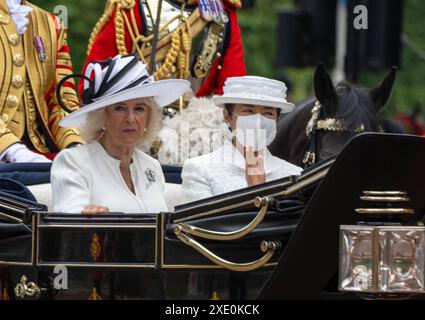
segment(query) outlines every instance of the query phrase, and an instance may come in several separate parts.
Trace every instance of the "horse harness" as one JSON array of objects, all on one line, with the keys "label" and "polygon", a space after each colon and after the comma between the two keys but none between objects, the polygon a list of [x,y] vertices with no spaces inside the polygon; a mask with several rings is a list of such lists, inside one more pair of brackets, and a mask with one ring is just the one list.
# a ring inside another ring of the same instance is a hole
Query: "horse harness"
[{"label": "horse harness", "polygon": [[364,124],[360,124],[357,128],[353,129],[348,129],[343,119],[333,118],[327,118],[321,119],[324,115],[322,106],[320,102],[316,100],[315,104],[311,111],[311,117],[306,127],[306,135],[309,139],[307,146],[303,159],[303,164],[304,168],[313,165],[317,160],[317,131],[338,132],[353,132],[358,133],[365,132],[365,128]]}]

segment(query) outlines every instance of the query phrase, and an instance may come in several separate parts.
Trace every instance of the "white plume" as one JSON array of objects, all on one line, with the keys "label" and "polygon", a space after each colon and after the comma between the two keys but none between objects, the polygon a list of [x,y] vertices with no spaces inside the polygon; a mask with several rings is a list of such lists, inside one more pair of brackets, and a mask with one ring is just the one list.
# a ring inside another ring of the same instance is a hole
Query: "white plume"
[{"label": "white plume", "polygon": [[158,154],[159,161],[163,164],[181,165],[189,158],[195,157],[212,152],[222,146],[225,139],[230,139],[231,134],[223,118],[223,109],[216,106],[211,99],[205,98],[192,98],[187,107],[182,111],[180,115],[165,119],[163,128],[159,135],[162,145]]}]

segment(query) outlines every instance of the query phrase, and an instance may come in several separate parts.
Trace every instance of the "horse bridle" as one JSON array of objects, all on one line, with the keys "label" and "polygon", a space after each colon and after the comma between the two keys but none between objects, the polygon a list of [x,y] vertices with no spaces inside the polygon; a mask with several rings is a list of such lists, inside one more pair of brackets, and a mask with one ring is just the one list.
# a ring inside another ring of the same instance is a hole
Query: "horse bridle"
[{"label": "horse bridle", "polygon": [[321,103],[317,99],[315,104],[311,111],[311,117],[306,127],[306,135],[309,139],[307,147],[304,155],[303,162],[304,167],[310,166],[316,163],[317,157],[317,131],[342,132],[351,132],[360,133],[365,131],[365,127],[364,124],[360,124],[357,128],[353,129],[348,129],[343,119],[331,118],[327,118],[321,119],[323,116],[323,111]]}]

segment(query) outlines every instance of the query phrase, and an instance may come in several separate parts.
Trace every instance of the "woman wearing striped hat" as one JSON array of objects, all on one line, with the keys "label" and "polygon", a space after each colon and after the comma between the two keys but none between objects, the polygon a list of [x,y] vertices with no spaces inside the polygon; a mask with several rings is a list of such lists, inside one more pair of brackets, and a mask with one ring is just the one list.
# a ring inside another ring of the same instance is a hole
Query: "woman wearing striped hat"
[{"label": "woman wearing striped hat", "polygon": [[62,151],[54,160],[51,177],[53,199],[53,211],[58,212],[92,214],[112,212],[137,213],[146,212],[154,213],[167,210],[164,194],[165,181],[159,162],[142,151],[148,149],[157,135],[160,125],[161,108],[175,101],[189,89],[189,81],[176,79],[156,81],[148,74],[146,67],[135,55],[123,56],[118,55],[104,62],[97,62],[89,64],[84,75],[73,75],[84,78],[83,102],[85,106],[71,114],[60,122],[62,126],[79,126],[88,144]]}]

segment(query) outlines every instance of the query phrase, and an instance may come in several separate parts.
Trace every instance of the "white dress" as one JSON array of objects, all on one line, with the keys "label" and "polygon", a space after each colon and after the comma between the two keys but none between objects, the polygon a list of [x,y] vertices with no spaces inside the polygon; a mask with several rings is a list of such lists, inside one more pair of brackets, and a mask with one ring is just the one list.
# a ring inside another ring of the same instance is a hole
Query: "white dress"
[{"label": "white dress", "polygon": [[[245,174],[245,159],[241,153],[232,145],[230,141],[226,141],[222,147],[211,153],[187,160],[184,164],[182,174],[182,203],[187,203],[248,187]],[[266,182],[294,175],[300,175],[303,169],[279,158],[275,157],[266,148],[265,153],[264,161],[266,177]]]},{"label": "white dress", "polygon": [[165,179],[159,162],[138,149],[135,150],[130,167],[131,174],[136,194],[132,193],[125,182],[119,169],[120,161],[110,156],[105,150],[101,144],[96,141],[92,141],[88,144],[61,151],[53,162],[51,173],[52,192],[53,212],[80,213],[86,205],[99,205],[108,207],[110,212],[139,213],[155,213],[168,211],[164,197]]}]

